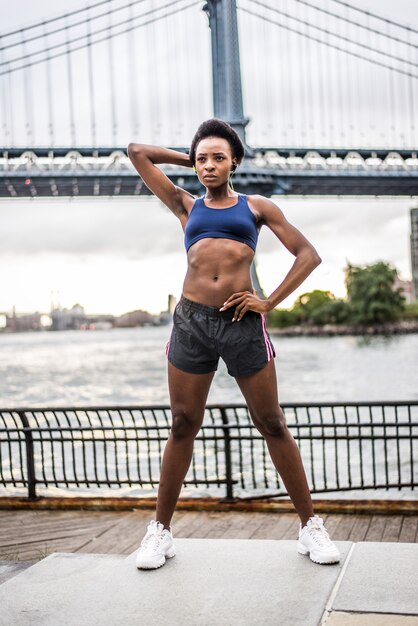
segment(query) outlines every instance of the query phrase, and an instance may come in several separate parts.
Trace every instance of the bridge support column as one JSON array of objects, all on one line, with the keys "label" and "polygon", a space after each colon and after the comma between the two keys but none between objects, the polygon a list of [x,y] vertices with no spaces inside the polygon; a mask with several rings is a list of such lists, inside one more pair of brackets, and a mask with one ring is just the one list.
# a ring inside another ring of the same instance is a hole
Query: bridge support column
[{"label": "bridge support column", "polygon": [[214,115],[229,123],[236,130],[247,149],[245,137],[245,128],[249,121],[249,118],[244,117],[243,108],[240,65],[238,32],[236,8],[236,0],[208,0],[202,9],[207,13],[211,32],[212,54],[213,102]]}]

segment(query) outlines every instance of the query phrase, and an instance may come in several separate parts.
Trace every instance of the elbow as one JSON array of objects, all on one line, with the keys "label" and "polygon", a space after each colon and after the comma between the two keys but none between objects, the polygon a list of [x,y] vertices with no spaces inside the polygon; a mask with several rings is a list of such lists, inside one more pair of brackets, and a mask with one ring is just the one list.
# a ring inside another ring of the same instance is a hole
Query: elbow
[{"label": "elbow", "polygon": [[316,252],[313,257],[315,265],[315,267],[321,264],[322,263],[322,259]]},{"label": "elbow", "polygon": [[149,157],[147,150],[147,146],[141,144],[130,142],[127,148],[127,153],[128,157],[134,166],[138,165],[143,159]]},{"label": "elbow", "polygon": [[128,156],[132,159],[141,155],[147,154],[146,151],[147,146],[143,145],[145,144],[140,144],[132,142],[128,144],[127,151]]},{"label": "elbow", "polygon": [[314,268],[321,264],[322,260],[321,258],[315,249],[311,247],[309,247],[306,251],[307,258],[308,258],[313,267]]},{"label": "elbow", "polygon": [[138,154],[140,150],[140,144],[137,144],[132,142],[128,144],[127,150],[128,156],[135,155],[133,154]]}]

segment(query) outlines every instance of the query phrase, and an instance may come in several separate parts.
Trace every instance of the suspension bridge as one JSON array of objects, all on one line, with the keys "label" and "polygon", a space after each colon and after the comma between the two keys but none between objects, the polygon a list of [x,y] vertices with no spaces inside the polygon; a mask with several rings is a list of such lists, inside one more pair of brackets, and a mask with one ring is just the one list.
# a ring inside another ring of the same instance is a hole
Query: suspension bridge
[{"label": "suspension bridge", "polygon": [[[233,179],[238,189],[246,193],[301,195],[416,195],[418,187],[418,158],[416,117],[418,94],[418,29],[340,0],[331,0],[325,5],[317,0],[237,0],[171,0],[104,0],[0,34],[0,197],[149,195],[149,191],[129,163],[125,149],[129,142],[152,143],[188,152],[191,139],[200,122],[214,115],[226,120],[238,131],[246,145],[246,157]],[[161,166],[174,183],[194,193],[201,193],[200,183],[190,168]]]}]

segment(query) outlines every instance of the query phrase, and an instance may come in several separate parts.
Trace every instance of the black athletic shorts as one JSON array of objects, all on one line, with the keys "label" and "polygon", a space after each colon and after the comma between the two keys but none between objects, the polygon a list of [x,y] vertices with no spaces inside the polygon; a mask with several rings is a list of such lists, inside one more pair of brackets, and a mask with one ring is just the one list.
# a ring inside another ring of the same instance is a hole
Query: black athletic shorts
[{"label": "black athletic shorts", "polygon": [[264,314],[248,310],[240,320],[232,322],[235,306],[224,311],[192,301],[182,295],[173,313],[173,326],[171,336],[166,348],[167,359],[176,367],[187,372],[199,374],[208,373],[217,370],[219,357],[223,359],[231,376],[238,377],[251,375],[263,368],[276,354],[265,324]]}]

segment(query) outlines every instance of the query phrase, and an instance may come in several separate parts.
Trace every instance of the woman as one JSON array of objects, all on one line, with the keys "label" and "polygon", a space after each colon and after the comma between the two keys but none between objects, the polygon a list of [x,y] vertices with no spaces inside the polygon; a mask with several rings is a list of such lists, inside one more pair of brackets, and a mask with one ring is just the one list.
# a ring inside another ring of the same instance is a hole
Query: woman
[{"label": "woman", "polygon": [[[284,415],[279,405],[274,360],[275,352],[265,326],[264,315],[291,294],[321,262],[319,255],[302,233],[288,222],[280,209],[270,200],[260,195],[237,194],[229,184],[230,178],[244,157],[244,147],[237,133],[224,121],[214,118],[201,123],[193,139],[189,155],[172,150],[143,144],[128,144],[128,155],[146,185],[178,218],[184,231],[188,265],[181,297],[174,312],[172,335],[166,347],[172,427],[163,455],[155,519],[150,522],[137,555],[136,566],[141,569],[155,569],[175,554],[170,523],[191,460],[195,436],[201,428],[208,393],[220,355],[226,363],[229,374],[235,378],[246,401],[253,423],[265,439],[272,459],[300,518],[298,552],[318,563],[339,562],[339,550],[331,541],[320,517],[314,514],[311,497],[298,447],[286,424]],[[266,300],[259,298],[253,289],[250,272],[259,230],[264,223],[296,258],[284,280]],[[204,197],[198,198],[174,184],[156,165],[164,163],[192,167],[206,190]]]}]

